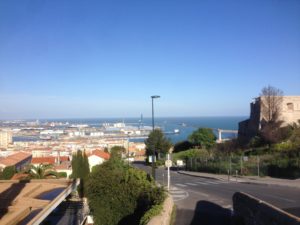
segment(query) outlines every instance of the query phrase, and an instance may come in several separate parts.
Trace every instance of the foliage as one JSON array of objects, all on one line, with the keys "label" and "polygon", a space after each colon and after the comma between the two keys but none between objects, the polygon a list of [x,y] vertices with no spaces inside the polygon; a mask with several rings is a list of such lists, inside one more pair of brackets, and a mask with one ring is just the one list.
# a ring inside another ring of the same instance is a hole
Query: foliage
[{"label": "foliage", "polygon": [[87,195],[89,202],[89,206],[94,217],[95,224],[102,225],[127,224],[138,224],[141,218],[147,210],[148,210],[154,205],[159,204],[164,196],[164,191],[156,187],[154,181],[143,171],[133,168],[117,158],[112,157],[110,160],[100,165],[95,166],[89,177],[86,187],[87,189]]},{"label": "foliage", "polygon": [[113,158],[117,158],[121,159],[122,157],[122,153],[123,155],[126,151],[126,149],[124,147],[120,146],[113,146],[110,151],[111,153],[111,157]]},{"label": "foliage", "polygon": [[78,178],[85,179],[88,177],[89,173],[89,165],[88,158],[86,154],[80,150],[79,150],[74,154],[72,156],[72,163],[71,161],[72,167],[72,178]]},{"label": "foliage", "polygon": [[163,209],[163,205],[161,204],[157,205],[155,205],[145,213],[143,217],[142,217],[140,221],[140,225],[146,225],[150,220],[152,218],[155,216],[159,215]]},{"label": "foliage", "polygon": [[57,174],[59,178],[66,178],[67,177],[67,173],[65,172],[58,172]]},{"label": "foliage", "polygon": [[78,150],[77,153],[73,154],[72,157],[72,163],[71,161],[72,167],[72,173],[71,178],[80,178],[80,184],[78,188],[79,196],[82,197],[83,197],[85,192],[84,188],[84,184],[86,181],[90,172],[88,158],[85,152]]},{"label": "foliage", "polygon": [[230,153],[237,152],[241,149],[238,148],[240,147],[238,142],[237,139],[231,139],[233,140],[229,140],[222,143],[218,143],[215,150],[218,152],[226,153],[226,154]]},{"label": "foliage", "polygon": [[174,148],[173,153],[177,153],[178,152],[187,150],[193,148],[193,144],[190,142],[186,140],[184,141],[182,141],[175,144]]},{"label": "foliage", "polygon": [[254,136],[253,139],[252,137],[249,143],[249,146],[253,148],[261,146],[264,144],[262,137],[257,135],[258,136]]},{"label": "foliage", "polygon": [[57,178],[58,175],[57,174],[53,169],[53,165],[49,164],[40,164],[36,166],[34,165],[30,165],[27,171],[25,172],[29,174],[29,178],[34,179],[40,179],[53,178]]},{"label": "foliage", "polygon": [[295,146],[291,141],[288,141],[284,142],[278,143],[273,146],[273,150],[280,152],[278,151],[284,151],[293,150]]},{"label": "foliage", "polygon": [[207,150],[203,149],[192,149],[184,151],[183,151],[176,153],[172,154],[172,157],[173,161],[180,160],[185,160],[189,158],[204,157],[209,157],[209,152]]},{"label": "foliage", "polygon": [[153,151],[159,160],[160,157],[160,154],[167,154],[172,145],[170,141],[166,138],[160,129],[156,129],[150,133],[148,137],[145,141],[146,147],[146,152],[147,156],[153,155]]},{"label": "foliage", "polygon": [[3,169],[1,179],[8,180],[10,180],[14,175],[17,171],[16,170],[15,166],[8,166]]},{"label": "foliage", "polygon": [[268,86],[263,88],[260,95],[262,100],[262,111],[263,117],[267,124],[268,123],[272,123],[277,122],[281,112],[281,104],[283,100],[283,91],[275,87],[268,85]]},{"label": "foliage", "polygon": [[265,143],[269,145],[276,143],[282,140],[283,139],[282,134],[280,127],[282,123],[282,121],[271,121],[263,125],[262,129],[259,132],[259,134],[263,141],[263,143]]},{"label": "foliage", "polygon": [[196,146],[200,146],[200,148],[204,148],[209,149],[213,147],[215,145],[216,137],[213,132],[212,129],[208,128],[199,128],[199,129],[195,131],[190,135],[188,139],[192,143]]}]

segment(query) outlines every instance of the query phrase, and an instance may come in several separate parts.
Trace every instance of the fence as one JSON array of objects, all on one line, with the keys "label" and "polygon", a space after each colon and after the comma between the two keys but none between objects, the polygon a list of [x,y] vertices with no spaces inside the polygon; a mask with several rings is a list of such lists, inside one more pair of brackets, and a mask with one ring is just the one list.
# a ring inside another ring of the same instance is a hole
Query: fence
[{"label": "fence", "polygon": [[283,158],[278,155],[271,154],[273,155],[249,156],[223,156],[207,157],[185,158],[186,170],[212,173],[219,174],[261,176],[285,177],[286,178],[300,178],[300,157],[290,158]]}]

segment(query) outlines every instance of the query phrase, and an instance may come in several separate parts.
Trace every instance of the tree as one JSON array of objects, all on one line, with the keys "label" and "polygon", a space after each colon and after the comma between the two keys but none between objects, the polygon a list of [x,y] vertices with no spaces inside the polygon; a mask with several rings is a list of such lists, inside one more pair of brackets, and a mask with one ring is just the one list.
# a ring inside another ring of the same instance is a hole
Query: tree
[{"label": "tree", "polygon": [[100,165],[95,166],[92,171],[87,182],[87,196],[90,209],[94,219],[95,225],[106,225],[139,224],[140,219],[144,214],[152,205],[161,203],[164,198],[164,193],[162,189],[155,186],[154,181],[143,171],[132,167],[125,163],[119,158],[110,158],[108,161]]},{"label": "tree", "polygon": [[189,137],[189,141],[193,143],[196,146],[200,146],[200,148],[204,148],[209,149],[215,145],[216,137],[213,132],[212,129],[208,128],[199,128],[199,129],[193,132]]},{"label": "tree", "polygon": [[263,121],[262,120],[261,126],[260,135],[264,141],[266,143],[270,146],[270,145],[279,141],[281,137],[280,134],[280,127],[283,123],[279,119],[281,112],[281,107],[283,99],[283,91],[277,88],[273,87],[269,85],[269,86],[263,88],[260,95],[261,99],[261,109]]},{"label": "tree", "polygon": [[116,158],[121,159],[122,157],[122,153],[123,155],[126,151],[126,149],[124,147],[120,146],[113,146],[110,151],[111,153],[111,158],[115,159]]},{"label": "tree", "polygon": [[153,155],[153,151],[157,157],[158,159],[160,156],[160,154],[167,154],[172,145],[170,141],[166,138],[160,129],[156,129],[150,133],[148,137],[145,141],[146,147],[146,152],[147,156]]},{"label": "tree", "polygon": [[193,144],[189,141],[185,140],[186,141],[182,141],[175,144],[174,147],[173,153],[175,153],[188,150],[192,148],[193,148]]},{"label": "tree", "polygon": [[283,99],[283,91],[279,89],[269,85],[269,86],[263,88],[260,95],[261,99],[262,109],[262,115],[266,123],[275,122],[277,121],[280,115],[281,111],[281,106]]},{"label": "tree", "polygon": [[72,163],[71,161],[72,167],[72,178],[82,178],[84,179],[88,177],[90,171],[89,170],[89,164],[87,156],[85,153],[85,151],[78,150],[75,154],[72,155]]},{"label": "tree", "polygon": [[6,166],[3,170],[2,175],[2,179],[6,180],[10,180],[16,172],[16,170],[15,166],[8,166],[7,168]]},{"label": "tree", "polygon": [[30,178],[37,179],[44,179],[53,177],[56,178],[58,176],[56,172],[53,169],[53,165],[49,164],[40,164],[36,166],[34,165],[30,165],[27,172],[28,173]]},{"label": "tree", "polygon": [[88,158],[84,151],[78,150],[77,153],[73,154],[72,157],[72,163],[71,161],[72,167],[72,173],[71,177],[74,178],[80,178],[80,185],[78,189],[78,190],[80,197],[83,197],[84,195],[84,184],[87,179],[90,172]]}]

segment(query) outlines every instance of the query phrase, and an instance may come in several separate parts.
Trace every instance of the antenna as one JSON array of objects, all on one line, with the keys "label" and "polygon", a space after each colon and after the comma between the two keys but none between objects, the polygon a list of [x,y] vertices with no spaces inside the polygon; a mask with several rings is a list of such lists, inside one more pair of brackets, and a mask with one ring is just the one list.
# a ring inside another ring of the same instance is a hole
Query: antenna
[{"label": "antenna", "polygon": [[143,129],[143,114],[141,114],[140,125],[140,130]]}]

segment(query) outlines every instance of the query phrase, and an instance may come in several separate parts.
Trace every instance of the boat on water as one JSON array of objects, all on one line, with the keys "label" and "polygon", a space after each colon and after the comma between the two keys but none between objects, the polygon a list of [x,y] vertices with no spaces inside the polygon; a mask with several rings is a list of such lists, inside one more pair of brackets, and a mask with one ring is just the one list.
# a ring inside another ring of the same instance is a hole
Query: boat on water
[{"label": "boat on water", "polygon": [[181,132],[180,131],[179,129],[174,129],[174,133],[176,134]]},{"label": "boat on water", "polygon": [[180,132],[180,130],[179,129],[175,129],[172,131],[168,131],[162,132],[165,134],[179,134]]}]

